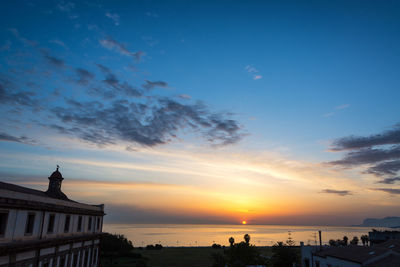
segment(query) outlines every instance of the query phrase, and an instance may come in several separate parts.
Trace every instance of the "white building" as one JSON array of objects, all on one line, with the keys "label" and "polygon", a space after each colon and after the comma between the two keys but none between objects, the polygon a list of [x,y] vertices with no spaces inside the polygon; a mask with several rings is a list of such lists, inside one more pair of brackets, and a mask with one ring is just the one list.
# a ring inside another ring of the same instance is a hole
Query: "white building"
[{"label": "white building", "polygon": [[6,183],[0,181],[0,267],[6,266],[47,267],[80,267],[99,266],[99,242],[102,230],[104,211],[104,205],[91,205],[79,203],[68,199],[66,195],[61,191],[61,185],[63,178],[58,169],[49,177],[49,189],[45,192]]}]

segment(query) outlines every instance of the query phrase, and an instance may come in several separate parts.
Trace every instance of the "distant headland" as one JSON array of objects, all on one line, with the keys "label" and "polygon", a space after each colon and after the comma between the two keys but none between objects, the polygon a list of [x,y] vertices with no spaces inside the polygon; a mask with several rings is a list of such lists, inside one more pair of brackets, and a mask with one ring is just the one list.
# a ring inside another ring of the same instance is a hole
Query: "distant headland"
[{"label": "distant headland", "polygon": [[355,226],[368,227],[385,227],[396,228],[400,228],[400,217],[385,217],[385,218],[378,219],[380,218],[366,218],[363,222],[363,223],[359,225],[355,225]]}]

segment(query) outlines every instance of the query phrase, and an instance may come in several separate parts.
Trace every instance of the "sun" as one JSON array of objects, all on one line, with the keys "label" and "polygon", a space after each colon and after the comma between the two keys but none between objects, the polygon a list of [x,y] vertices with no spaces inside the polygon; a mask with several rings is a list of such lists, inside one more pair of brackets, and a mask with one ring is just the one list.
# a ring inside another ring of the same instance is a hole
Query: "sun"
[{"label": "sun", "polygon": [[247,224],[247,223],[244,219],[242,222],[243,225]]}]

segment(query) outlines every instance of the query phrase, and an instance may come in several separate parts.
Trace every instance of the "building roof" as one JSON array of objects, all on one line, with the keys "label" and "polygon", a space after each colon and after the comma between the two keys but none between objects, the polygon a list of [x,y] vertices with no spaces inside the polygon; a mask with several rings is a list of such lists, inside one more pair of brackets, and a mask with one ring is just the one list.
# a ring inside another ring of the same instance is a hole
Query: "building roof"
[{"label": "building roof", "polygon": [[364,265],[362,266],[369,267],[383,267],[381,266],[388,267],[399,267],[400,265],[400,255],[395,254],[391,254],[383,258]]},{"label": "building roof", "polygon": [[332,257],[348,261],[359,263],[363,263],[388,252],[388,249],[384,247],[371,247],[352,245],[347,246],[339,247],[330,247],[316,252],[314,255],[321,257]]},{"label": "building roof", "polygon": [[396,240],[393,239],[386,241],[385,242],[374,245],[373,248],[383,248],[388,249],[394,251],[398,253],[400,253],[400,240]]},{"label": "building roof", "polygon": [[0,180],[0,189],[10,190],[11,191],[23,193],[28,194],[35,195],[43,197],[49,197],[46,193],[42,191],[24,187],[13,184],[2,182]]},{"label": "building roof", "polygon": [[81,203],[66,198],[62,198],[53,195],[46,192],[25,187],[0,181],[0,207],[13,208],[22,208],[37,210],[48,210],[67,213],[89,214],[96,215],[104,215],[104,205],[93,205]]}]

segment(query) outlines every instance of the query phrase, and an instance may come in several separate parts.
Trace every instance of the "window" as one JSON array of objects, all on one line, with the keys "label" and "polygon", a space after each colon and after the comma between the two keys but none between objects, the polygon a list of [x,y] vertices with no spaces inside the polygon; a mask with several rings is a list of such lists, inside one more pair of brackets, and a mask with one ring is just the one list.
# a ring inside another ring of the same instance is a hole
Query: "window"
[{"label": "window", "polygon": [[47,231],[48,233],[52,233],[54,230],[55,214],[50,214],[49,217]]},{"label": "window", "polygon": [[7,223],[8,217],[8,212],[4,211],[1,211],[0,214],[0,237],[3,237],[5,235]]},{"label": "window", "polygon": [[100,228],[100,218],[97,218],[97,230],[101,229]]},{"label": "window", "polygon": [[70,225],[70,221],[71,217],[70,215],[66,215],[64,227],[64,232],[67,233],[69,232]]},{"label": "window", "polygon": [[35,220],[35,213],[28,213],[28,217],[27,217],[25,233],[26,234],[28,235],[33,233],[34,224]]},{"label": "window", "polygon": [[82,229],[82,216],[79,216],[78,221],[77,231],[80,232]]},{"label": "window", "polygon": [[89,217],[88,228],[89,231],[91,231],[92,227],[92,217]]}]

